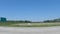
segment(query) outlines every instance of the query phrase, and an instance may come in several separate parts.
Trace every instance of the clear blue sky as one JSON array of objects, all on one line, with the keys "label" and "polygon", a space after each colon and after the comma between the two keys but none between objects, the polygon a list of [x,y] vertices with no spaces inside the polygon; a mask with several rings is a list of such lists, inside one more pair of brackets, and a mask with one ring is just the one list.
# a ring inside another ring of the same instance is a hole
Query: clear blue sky
[{"label": "clear blue sky", "polygon": [[51,19],[60,18],[60,0],[0,0],[0,17],[5,17],[9,20],[27,20],[38,21]]}]

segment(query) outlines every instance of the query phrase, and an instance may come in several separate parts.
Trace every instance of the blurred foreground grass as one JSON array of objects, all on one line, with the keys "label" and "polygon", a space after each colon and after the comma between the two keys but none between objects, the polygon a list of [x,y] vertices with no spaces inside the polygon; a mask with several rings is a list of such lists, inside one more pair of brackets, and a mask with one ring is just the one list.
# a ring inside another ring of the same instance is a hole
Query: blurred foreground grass
[{"label": "blurred foreground grass", "polygon": [[5,22],[1,22],[0,25],[0,26],[4,26],[15,27],[44,27],[55,26],[60,26],[60,22],[52,23],[12,23],[8,22],[10,23]]},{"label": "blurred foreground grass", "polygon": [[22,23],[20,24],[13,24],[13,26],[22,27],[44,27],[55,26],[60,26],[60,23],[33,23],[29,24],[25,23],[26,24]]}]

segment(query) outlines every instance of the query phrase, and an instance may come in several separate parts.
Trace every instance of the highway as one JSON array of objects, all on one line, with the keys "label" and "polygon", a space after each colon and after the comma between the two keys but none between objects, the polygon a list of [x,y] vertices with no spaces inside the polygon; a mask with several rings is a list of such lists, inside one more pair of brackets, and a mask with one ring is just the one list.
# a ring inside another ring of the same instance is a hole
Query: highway
[{"label": "highway", "polygon": [[0,34],[60,34],[60,26],[55,26],[57,27],[0,27]]}]

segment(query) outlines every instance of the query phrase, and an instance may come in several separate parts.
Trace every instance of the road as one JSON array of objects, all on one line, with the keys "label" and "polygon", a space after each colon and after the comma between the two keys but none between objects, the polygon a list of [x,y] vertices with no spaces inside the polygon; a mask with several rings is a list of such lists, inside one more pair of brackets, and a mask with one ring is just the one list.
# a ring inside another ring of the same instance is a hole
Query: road
[{"label": "road", "polygon": [[56,27],[0,27],[0,34],[60,34],[60,26]]}]

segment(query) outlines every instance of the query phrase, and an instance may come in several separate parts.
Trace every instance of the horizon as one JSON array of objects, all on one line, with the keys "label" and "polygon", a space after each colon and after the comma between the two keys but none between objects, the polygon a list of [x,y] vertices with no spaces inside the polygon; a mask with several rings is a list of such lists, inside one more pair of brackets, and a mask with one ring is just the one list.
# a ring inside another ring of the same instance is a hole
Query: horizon
[{"label": "horizon", "polygon": [[59,3],[60,0],[0,0],[0,17],[6,17],[8,21],[9,20],[26,20],[35,21],[39,21],[50,20],[58,18],[60,18],[60,1]]},{"label": "horizon", "polygon": [[[7,21],[30,21],[35,22],[39,22],[48,21],[46,20],[38,21],[26,20],[9,20],[5,17],[0,17],[1,18],[5,19]],[[60,18],[56,18],[54,19],[49,19],[52,20],[56,20],[56,19],[60,20]]]}]

